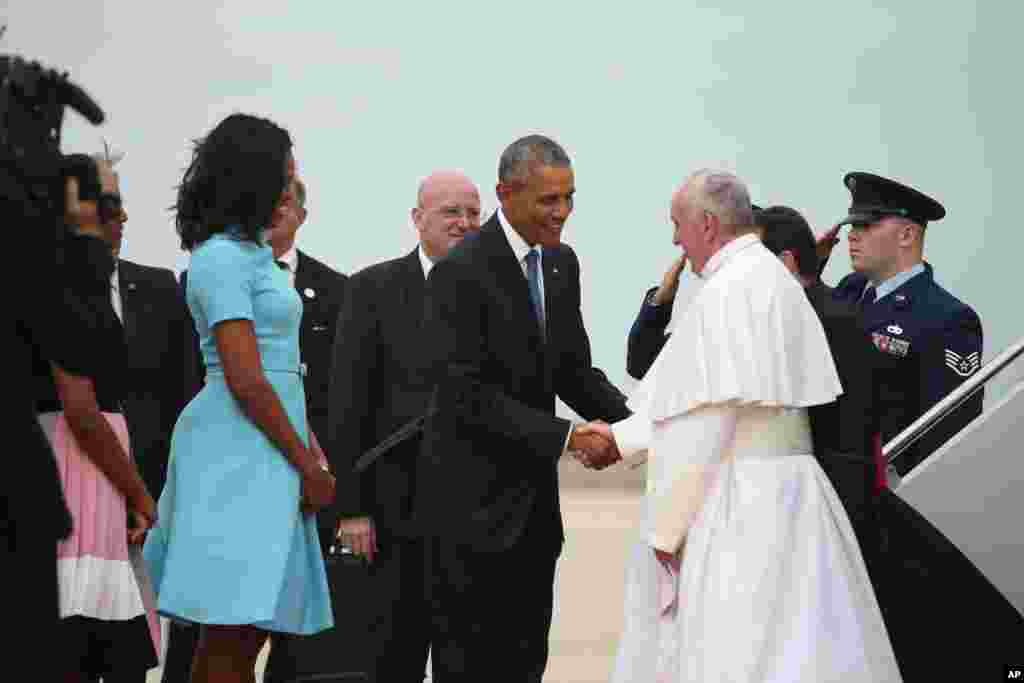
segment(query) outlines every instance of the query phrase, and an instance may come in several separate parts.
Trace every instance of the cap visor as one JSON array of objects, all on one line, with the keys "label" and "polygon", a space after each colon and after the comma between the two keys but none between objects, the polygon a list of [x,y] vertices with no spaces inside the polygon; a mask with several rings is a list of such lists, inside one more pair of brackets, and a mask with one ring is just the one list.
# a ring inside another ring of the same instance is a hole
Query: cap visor
[{"label": "cap visor", "polygon": [[851,213],[838,223],[837,224],[838,228],[845,225],[864,224],[870,224],[878,221],[880,217],[878,214],[870,213]]}]

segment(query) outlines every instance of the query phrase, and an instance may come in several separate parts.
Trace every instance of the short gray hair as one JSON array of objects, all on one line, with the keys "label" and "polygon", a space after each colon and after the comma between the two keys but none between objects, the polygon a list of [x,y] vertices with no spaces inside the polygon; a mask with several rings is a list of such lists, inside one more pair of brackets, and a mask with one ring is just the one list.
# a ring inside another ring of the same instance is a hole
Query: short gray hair
[{"label": "short gray hair", "polygon": [[498,182],[522,181],[526,179],[536,166],[551,166],[564,167],[571,166],[570,160],[564,149],[555,141],[542,135],[535,134],[518,139],[507,147],[500,157],[498,172]]},{"label": "short gray hair", "polygon": [[733,228],[736,235],[754,229],[753,212],[749,192],[744,182],[732,173],[710,169],[701,169],[692,174],[686,183],[688,203],[695,207],[709,212],[718,217],[722,224]]}]

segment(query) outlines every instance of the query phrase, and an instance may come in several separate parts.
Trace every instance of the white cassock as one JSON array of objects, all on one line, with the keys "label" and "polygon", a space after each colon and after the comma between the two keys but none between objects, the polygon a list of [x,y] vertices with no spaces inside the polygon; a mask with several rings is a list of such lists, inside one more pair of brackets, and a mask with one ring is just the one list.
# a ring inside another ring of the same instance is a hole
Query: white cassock
[{"label": "white cassock", "polygon": [[[648,462],[647,491],[640,540],[627,564],[625,621],[612,679],[615,683],[762,683],[885,682],[902,680],[851,524],[833,488],[813,456],[806,407],[833,401],[842,391],[823,330],[799,283],[754,236],[743,236],[726,245],[705,266],[699,291],[681,314],[673,334],[629,402],[634,415],[612,426],[625,460]],[[651,547],[682,554],[681,571],[669,572],[656,559]]]}]

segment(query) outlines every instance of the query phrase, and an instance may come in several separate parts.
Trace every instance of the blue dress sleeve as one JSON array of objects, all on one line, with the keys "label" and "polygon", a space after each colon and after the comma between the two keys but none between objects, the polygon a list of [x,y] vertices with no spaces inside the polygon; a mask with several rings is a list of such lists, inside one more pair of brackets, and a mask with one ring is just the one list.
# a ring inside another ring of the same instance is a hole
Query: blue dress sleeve
[{"label": "blue dress sleeve", "polygon": [[210,330],[218,323],[228,320],[254,320],[253,297],[254,270],[253,266],[252,247],[234,240],[224,239],[206,245],[194,255],[189,269],[188,284],[188,296],[198,308]]}]

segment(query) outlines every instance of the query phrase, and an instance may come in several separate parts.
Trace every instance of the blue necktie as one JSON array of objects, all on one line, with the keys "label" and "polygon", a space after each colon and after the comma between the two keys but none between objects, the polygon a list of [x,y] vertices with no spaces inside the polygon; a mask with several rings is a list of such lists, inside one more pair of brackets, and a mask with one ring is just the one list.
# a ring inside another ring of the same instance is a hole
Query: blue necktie
[{"label": "blue necktie", "polygon": [[543,303],[543,294],[541,290],[539,272],[539,252],[535,249],[531,249],[526,256],[528,282],[531,301],[538,323],[542,338],[546,333],[546,327]]}]

